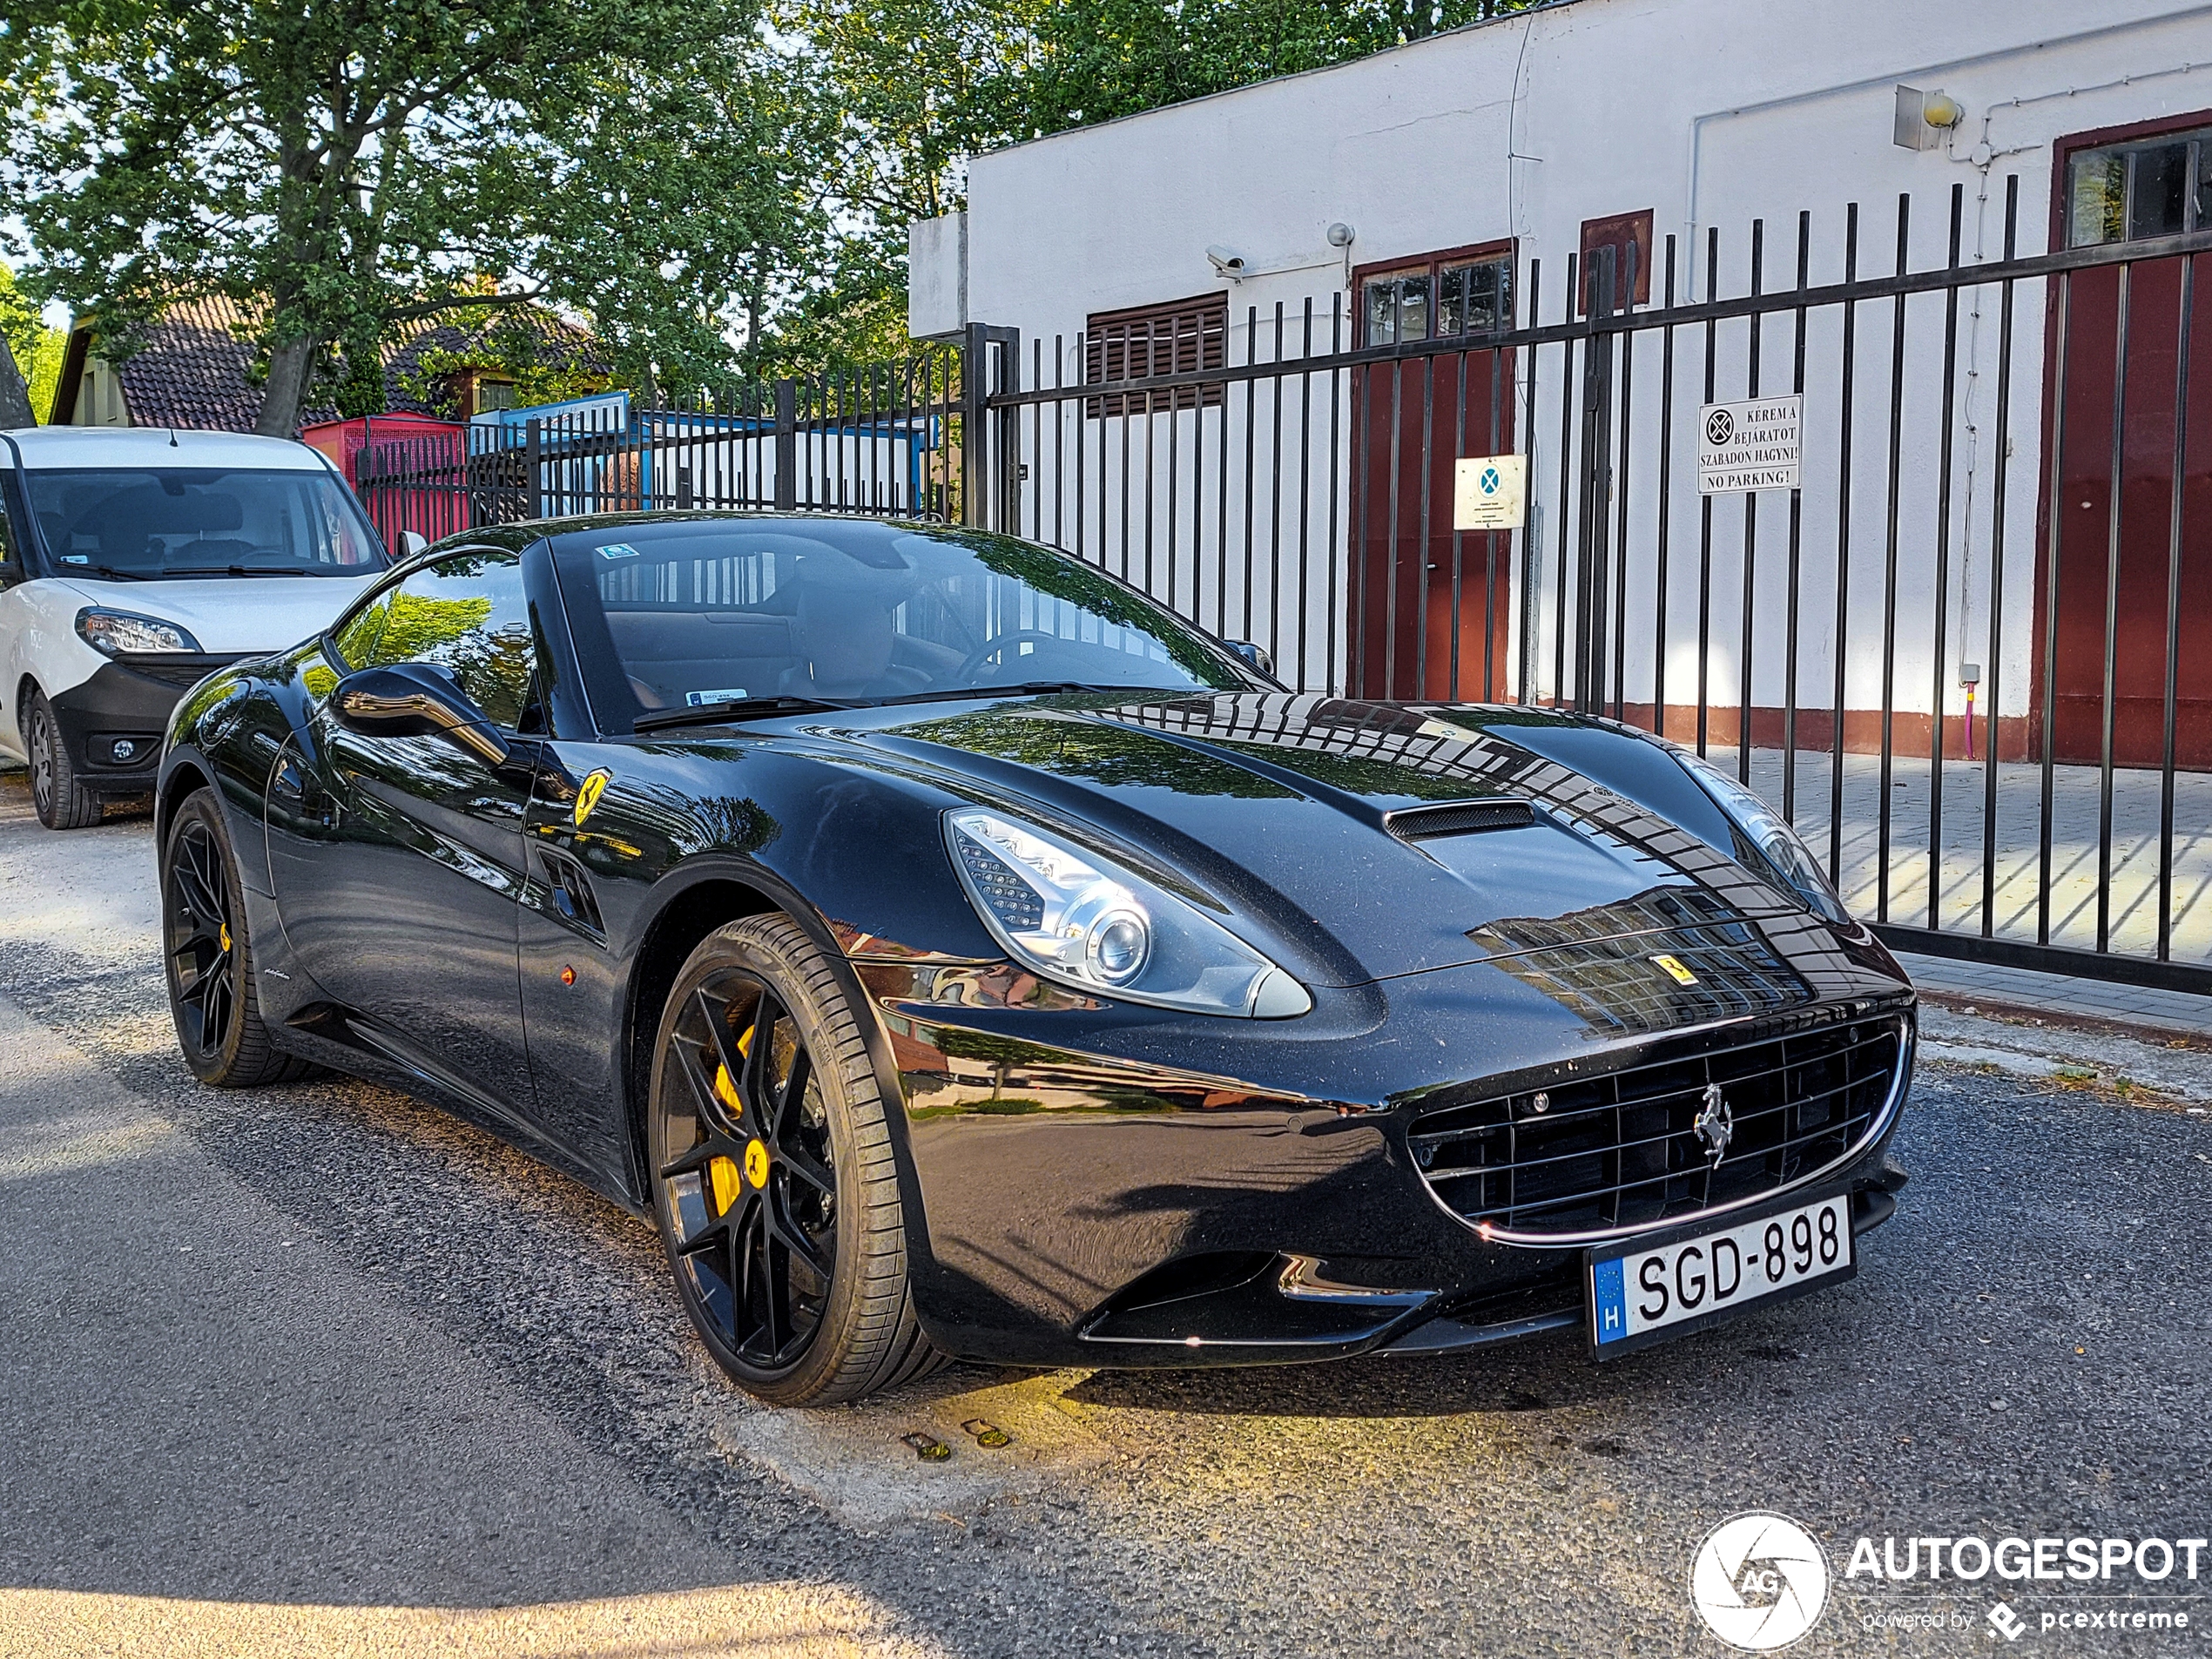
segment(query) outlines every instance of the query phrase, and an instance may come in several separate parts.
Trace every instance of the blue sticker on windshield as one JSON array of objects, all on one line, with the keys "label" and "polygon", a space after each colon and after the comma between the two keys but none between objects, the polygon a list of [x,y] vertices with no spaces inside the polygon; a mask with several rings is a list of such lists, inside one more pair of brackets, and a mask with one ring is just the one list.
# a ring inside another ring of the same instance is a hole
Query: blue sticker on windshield
[{"label": "blue sticker on windshield", "polygon": [[691,691],[686,693],[686,703],[690,707],[701,707],[725,702],[742,701],[750,695],[745,688],[728,688],[719,690]]},{"label": "blue sticker on windshield", "polygon": [[631,544],[623,543],[604,545],[599,550],[602,556],[609,560],[622,560],[640,556],[638,550]]}]

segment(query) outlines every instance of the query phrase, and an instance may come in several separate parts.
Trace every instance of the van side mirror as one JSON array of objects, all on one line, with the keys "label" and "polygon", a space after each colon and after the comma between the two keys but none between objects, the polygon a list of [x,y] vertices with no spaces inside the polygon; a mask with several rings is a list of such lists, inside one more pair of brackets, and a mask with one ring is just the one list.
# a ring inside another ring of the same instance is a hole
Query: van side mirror
[{"label": "van side mirror", "polygon": [[398,536],[400,554],[402,558],[410,558],[426,550],[429,545],[428,539],[419,533],[412,530],[402,530]]},{"label": "van side mirror", "polygon": [[328,704],[340,725],[361,735],[380,738],[435,736],[496,767],[507,762],[510,746],[452,681],[428,665],[410,663],[361,669],[346,677],[333,689]]}]

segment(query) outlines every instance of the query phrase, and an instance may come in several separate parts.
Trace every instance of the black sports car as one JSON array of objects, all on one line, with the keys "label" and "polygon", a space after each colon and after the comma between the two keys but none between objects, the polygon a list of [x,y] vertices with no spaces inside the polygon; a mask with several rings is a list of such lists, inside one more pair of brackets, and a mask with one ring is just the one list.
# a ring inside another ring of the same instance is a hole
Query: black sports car
[{"label": "black sports car", "polygon": [[1254,648],[1223,645],[1096,569],[1044,547],[959,528],[810,516],[678,515],[575,519],[469,532],[399,566],[319,638],[207,678],[179,706],[160,774],[158,825],[169,981],[184,1055],[204,1081],[243,1087],[325,1064],[436,1096],[656,1222],[702,1339],[743,1386],[777,1403],[846,1400],[954,1357],[1034,1365],[1194,1366],[1453,1349],[1577,1325],[1601,1359],[1847,1276],[1905,1177],[1884,1156],[1912,1069],[1914,994],[1892,956],[1843,912],[1806,849],[1750,794],[1675,747],[1608,722],[1534,709],[1373,703],[1281,690]]}]

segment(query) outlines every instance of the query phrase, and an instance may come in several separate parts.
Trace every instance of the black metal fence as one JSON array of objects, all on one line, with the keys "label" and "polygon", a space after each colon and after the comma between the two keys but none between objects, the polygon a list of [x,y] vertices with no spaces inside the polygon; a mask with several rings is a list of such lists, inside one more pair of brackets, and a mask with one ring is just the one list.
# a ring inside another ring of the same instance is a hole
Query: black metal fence
[{"label": "black metal fence", "polygon": [[895,516],[957,517],[971,482],[964,469],[977,459],[964,441],[961,350],[933,347],[899,365],[719,388],[646,406],[618,394],[509,421],[471,423],[463,435],[411,438],[366,447],[357,462],[357,490],[388,543],[409,530],[432,540],[475,526],[579,514],[700,509],[832,511]]},{"label": "black metal fence", "polygon": [[510,448],[454,463],[378,470],[362,490],[383,525],[434,495],[474,522],[625,508],[738,506],[939,516],[1031,536],[1112,570],[1215,633],[1264,645],[1293,688],[1409,701],[1496,700],[1595,711],[1666,734],[1734,774],[1798,826],[1856,910],[1901,948],[2212,992],[2212,373],[2197,277],[2212,230],[2022,255],[2017,179],[1994,201],[1954,192],[1939,223],[1915,226],[1910,204],[1657,246],[1646,272],[1635,254],[1505,264],[1377,344],[1343,292],[1230,313],[1224,347],[1204,352],[1171,320],[1098,354],[1081,334],[1040,340],[981,326],[895,368],[730,393],[695,408],[533,423]]}]

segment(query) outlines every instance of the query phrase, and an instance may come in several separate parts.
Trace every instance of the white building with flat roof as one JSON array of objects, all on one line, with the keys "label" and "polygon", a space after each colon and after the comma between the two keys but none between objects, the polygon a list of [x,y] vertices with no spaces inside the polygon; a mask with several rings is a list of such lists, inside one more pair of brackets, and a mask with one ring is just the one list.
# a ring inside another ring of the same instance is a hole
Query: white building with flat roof
[{"label": "white building with flat roof", "polygon": [[[1959,264],[1972,268],[2016,253],[2166,242],[2212,225],[2212,5],[2168,0],[1979,0],[1943,8],[1896,0],[1560,0],[1362,59],[973,157],[966,213],[914,227],[910,327],[926,338],[981,323],[1019,331],[1022,384],[1032,388],[1347,351],[1369,355],[1329,374],[1036,405],[1020,412],[1019,529],[1083,550],[1210,626],[1268,644],[1294,684],[1408,696],[1575,696],[1578,603],[1608,611],[1596,651],[1608,705],[1733,743],[1748,685],[1754,742],[1845,743],[1959,744],[1970,682],[2018,755],[2054,724],[2062,760],[2095,758],[2109,716],[2120,764],[2155,763],[2168,693],[2178,704],[2185,765],[2212,766],[2212,361],[2188,381],[2178,344],[2193,317],[2193,360],[2212,356],[2212,324],[2195,257],[1816,307],[1804,323],[1801,489],[1700,496],[1696,431],[1706,403],[1792,393],[1800,346],[1791,311],[1723,320],[1706,326],[1657,327],[1665,306],[1748,293],[1758,224],[1762,290],[1788,289],[1804,280],[1832,283],[1946,264],[1956,195]],[[1610,361],[1602,513],[1585,496],[1587,432],[1558,421],[1589,368],[1590,349],[1551,343],[1379,361],[1460,329],[1543,328],[1568,320],[1568,271],[1634,260],[1639,329]],[[1518,452],[1531,467],[1524,527],[1508,539],[1451,529],[1451,462]]]}]

